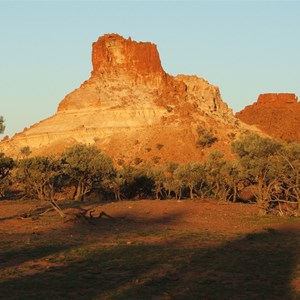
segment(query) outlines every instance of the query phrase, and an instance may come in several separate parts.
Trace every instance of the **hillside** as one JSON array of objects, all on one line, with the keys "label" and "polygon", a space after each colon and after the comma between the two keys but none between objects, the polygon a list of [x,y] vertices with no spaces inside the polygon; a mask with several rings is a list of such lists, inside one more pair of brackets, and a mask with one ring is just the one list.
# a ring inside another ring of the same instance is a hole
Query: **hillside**
[{"label": "hillside", "polygon": [[295,94],[282,93],[276,94],[269,93],[271,94],[263,94],[259,96],[257,102],[244,108],[243,110],[236,114],[236,117],[247,124],[256,126],[261,130],[271,136],[286,141],[293,141],[300,142],[300,102]]}]

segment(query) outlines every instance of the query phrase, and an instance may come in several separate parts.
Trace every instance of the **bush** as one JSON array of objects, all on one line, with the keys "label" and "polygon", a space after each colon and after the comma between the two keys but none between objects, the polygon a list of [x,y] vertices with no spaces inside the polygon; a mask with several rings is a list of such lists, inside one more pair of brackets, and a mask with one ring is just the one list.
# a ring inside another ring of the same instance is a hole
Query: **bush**
[{"label": "bush", "polygon": [[198,127],[197,131],[198,135],[197,142],[196,140],[196,145],[199,147],[209,147],[213,144],[218,141],[218,138],[214,136],[212,132],[207,130],[203,128]]},{"label": "bush", "polygon": [[161,158],[162,157],[154,156],[152,159],[152,161],[156,164],[158,164],[160,162]]},{"label": "bush", "polygon": [[134,164],[137,165],[141,164],[143,161],[144,160],[139,157],[136,157],[134,160]]}]

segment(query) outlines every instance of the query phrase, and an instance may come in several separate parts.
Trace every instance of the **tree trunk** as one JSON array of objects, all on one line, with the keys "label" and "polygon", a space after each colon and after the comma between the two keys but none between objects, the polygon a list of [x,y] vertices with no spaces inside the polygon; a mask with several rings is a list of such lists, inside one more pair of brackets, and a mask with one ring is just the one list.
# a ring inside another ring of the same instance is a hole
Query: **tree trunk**
[{"label": "tree trunk", "polygon": [[78,201],[81,200],[82,193],[81,188],[81,184],[78,184],[78,186],[76,188],[74,199],[74,201]]},{"label": "tree trunk", "polygon": [[190,194],[190,199],[194,199],[193,194],[193,186],[191,185],[189,186]]},{"label": "tree trunk", "polygon": [[233,202],[235,203],[237,199],[237,186],[235,183],[233,186]]},{"label": "tree trunk", "polygon": [[156,200],[159,200],[159,190],[157,189],[156,188],[155,195]]},{"label": "tree trunk", "polygon": [[182,188],[179,188],[178,196],[178,200],[181,200],[182,196]]},{"label": "tree trunk", "polygon": [[66,216],[62,210],[53,199],[52,201],[51,199],[50,203],[51,205],[58,214],[63,218],[67,217]]},{"label": "tree trunk", "polygon": [[258,211],[258,215],[261,216],[265,216],[267,211],[266,208],[267,208],[266,205],[264,197],[264,190],[263,192],[264,186],[263,180],[264,179],[260,178],[258,180],[258,190],[257,197]]},{"label": "tree trunk", "polygon": [[115,200],[117,201],[121,201],[121,198],[120,189],[116,188],[114,190]]},{"label": "tree trunk", "polygon": [[54,198],[54,193],[50,193],[50,203],[54,210],[63,218],[67,217],[66,216],[65,214],[57,203]]},{"label": "tree trunk", "polygon": [[167,193],[167,199],[170,199],[171,197],[171,190],[172,189],[168,188]]}]

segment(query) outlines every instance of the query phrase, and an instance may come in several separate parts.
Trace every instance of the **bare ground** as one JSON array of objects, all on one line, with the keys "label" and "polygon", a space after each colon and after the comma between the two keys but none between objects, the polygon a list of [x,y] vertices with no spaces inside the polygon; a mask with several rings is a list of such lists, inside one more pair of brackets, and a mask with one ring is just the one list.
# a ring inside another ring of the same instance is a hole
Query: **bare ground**
[{"label": "bare ground", "polygon": [[94,209],[93,215],[97,216],[103,211],[114,219],[106,218],[88,220],[76,217],[80,211],[77,204],[62,204],[67,215],[67,219],[62,219],[53,210],[42,214],[48,208],[47,204],[35,201],[0,201],[0,299],[83,299],[263,299],[300,299],[300,222],[299,218],[265,217],[257,217],[257,208],[255,204],[218,203],[213,201],[187,200],[181,201],[169,200],[163,201],[143,200],[103,204],[99,203],[81,203],[81,208]]}]

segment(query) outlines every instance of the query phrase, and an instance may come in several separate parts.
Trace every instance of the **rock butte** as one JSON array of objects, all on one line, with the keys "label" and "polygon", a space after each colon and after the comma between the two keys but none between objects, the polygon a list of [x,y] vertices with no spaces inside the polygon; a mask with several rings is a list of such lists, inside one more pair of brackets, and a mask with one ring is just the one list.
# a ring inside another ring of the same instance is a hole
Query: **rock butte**
[{"label": "rock butte", "polygon": [[[148,42],[136,42],[116,34],[106,34],[98,39],[92,46],[92,62],[93,68],[90,78],[83,83],[80,87],[69,94],[60,102],[56,114],[9,138],[4,138],[0,145],[0,151],[14,157],[18,156],[22,147],[29,146],[32,151],[32,155],[44,155],[61,153],[66,147],[79,143],[95,145],[111,156],[116,161],[123,161],[131,164],[142,159],[157,163],[167,160],[181,162],[202,160],[210,152],[217,149],[226,153],[230,152],[229,147],[232,136],[247,127],[243,124],[238,122],[231,111],[221,98],[219,88],[210,84],[205,80],[196,76],[178,75],[174,77],[166,73],[162,67],[156,45]],[[208,149],[200,149],[195,145],[198,137],[197,128],[204,128],[211,131],[219,140]]]},{"label": "rock butte", "polygon": [[236,115],[240,120],[250,125],[255,125],[264,132],[273,137],[286,141],[293,141],[300,142],[300,102],[295,94],[283,93],[270,93],[268,94],[261,94],[258,98],[257,102],[246,107]]}]

